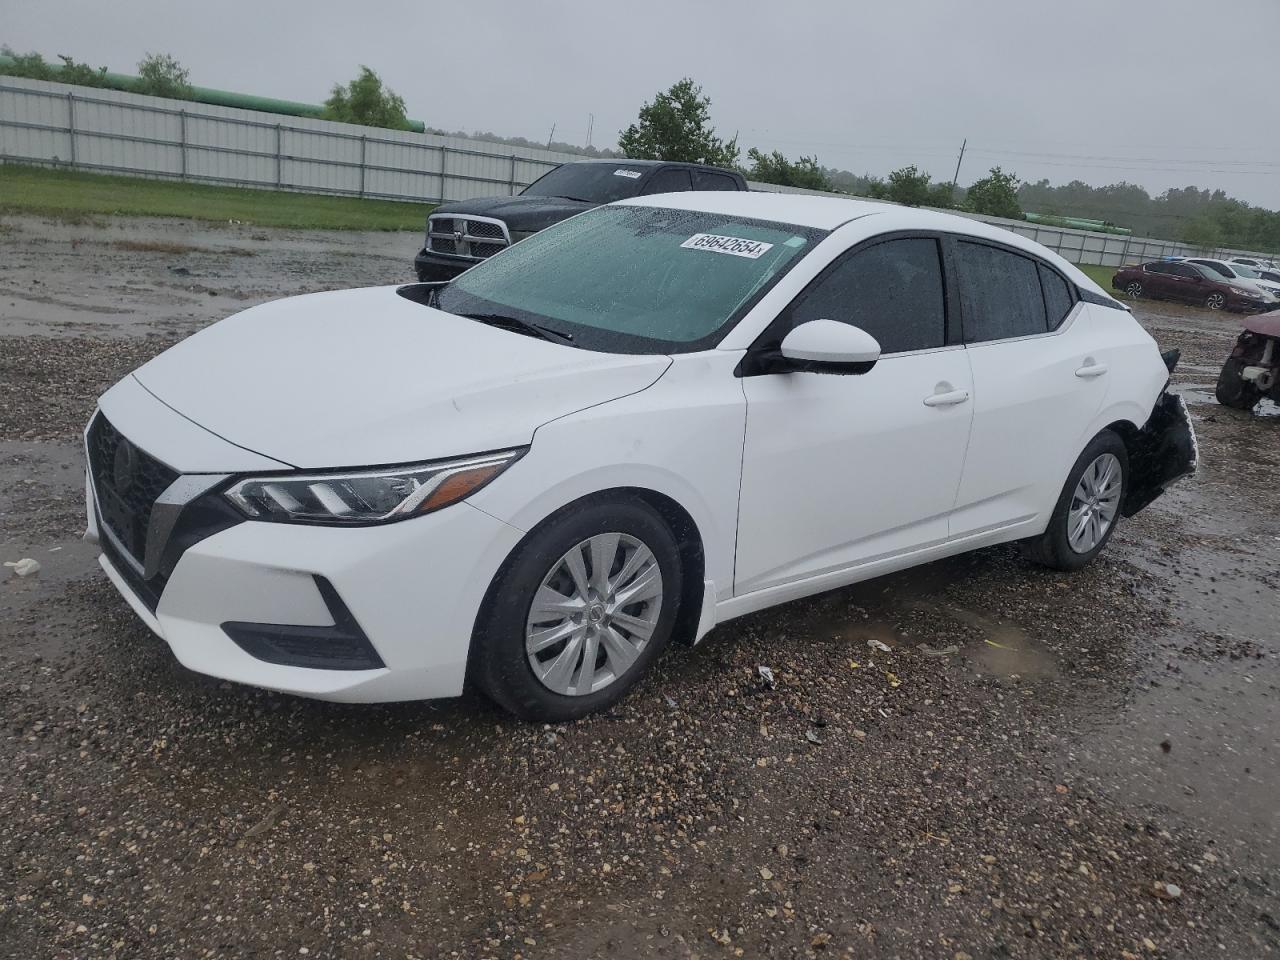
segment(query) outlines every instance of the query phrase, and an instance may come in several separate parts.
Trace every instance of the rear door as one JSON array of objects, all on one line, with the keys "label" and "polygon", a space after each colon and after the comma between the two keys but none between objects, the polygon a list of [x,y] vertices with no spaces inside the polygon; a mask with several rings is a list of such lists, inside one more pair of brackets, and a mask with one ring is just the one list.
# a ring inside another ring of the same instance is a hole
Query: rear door
[{"label": "rear door", "polygon": [[1088,429],[1105,396],[1108,364],[1095,348],[1089,331],[1092,316],[1073,288],[1052,266],[1014,249],[977,240],[957,239],[950,245],[963,304],[963,333],[974,381],[973,428],[949,534],[954,537],[970,536],[1032,520],[1054,504],[1071,463],[1078,454],[1079,437]]},{"label": "rear door", "polygon": [[947,335],[951,298],[941,270],[939,238],[928,235],[898,235],[870,241],[842,256],[813,281],[762,336],[754,348],[775,348],[788,331],[809,320],[829,319],[861,327],[879,340],[883,355],[866,374],[776,373],[743,376],[748,413],[741,483],[735,589],[737,595],[842,570],[944,540],[964,460],[972,409],[969,365],[963,347]]}]

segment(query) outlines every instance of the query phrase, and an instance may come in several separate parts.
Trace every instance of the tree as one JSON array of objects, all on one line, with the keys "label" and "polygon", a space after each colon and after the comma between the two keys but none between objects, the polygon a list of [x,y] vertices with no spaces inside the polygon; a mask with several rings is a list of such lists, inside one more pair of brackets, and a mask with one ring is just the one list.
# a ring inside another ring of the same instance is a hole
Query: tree
[{"label": "tree", "polygon": [[1018,200],[1018,189],[1020,182],[1016,175],[1004,173],[999,166],[991,168],[988,176],[974,183],[967,192],[966,201],[968,208],[976,213],[1019,220],[1023,219],[1023,212]]},{"label": "tree", "polygon": [[106,67],[93,68],[64,55],[58,55],[64,64],[60,67],[47,63],[41,54],[34,52],[19,54],[7,46],[0,46],[0,54],[10,58],[12,62],[0,70],[5,75],[97,87],[107,86]]},{"label": "tree", "polygon": [[747,178],[755,181],[822,191],[832,191],[834,187],[823,168],[819,166],[815,157],[802,157],[794,163],[790,162],[778,150],[766,155],[755,148],[750,148],[747,156],[752,162],[752,167],[746,171]]},{"label": "tree", "polygon": [[702,95],[702,88],[688,77],[676,82],[668,91],[656,94],[652,102],[645,103],[639,113],[638,121],[619,134],[619,149],[629,158],[703,163],[727,167],[735,165],[739,154],[736,136],[727,142],[721,140],[709,124],[710,98]]},{"label": "tree", "polygon": [[188,81],[189,73],[172,55],[147,53],[137,64],[139,80],[135,88],[136,92],[156,96],[180,99],[191,99],[193,94],[192,88]]},{"label": "tree", "polygon": [[926,204],[927,206],[942,209],[951,209],[957,206],[954,195],[954,188],[952,183],[944,181],[934,184],[930,187]]},{"label": "tree", "polygon": [[931,176],[927,173],[918,170],[914,164],[894,171],[888,175],[888,181],[884,198],[908,206],[918,206],[927,205],[930,201],[930,188]]},{"label": "tree", "polygon": [[348,85],[335,84],[329,97],[325,103],[325,119],[393,129],[410,129],[403,99],[389,88],[385,88],[379,76],[367,66],[361,65],[359,75]]},{"label": "tree", "polygon": [[1222,245],[1223,232],[1219,225],[1208,215],[1201,215],[1186,225],[1181,238],[1184,242],[1201,251],[1210,251]]}]

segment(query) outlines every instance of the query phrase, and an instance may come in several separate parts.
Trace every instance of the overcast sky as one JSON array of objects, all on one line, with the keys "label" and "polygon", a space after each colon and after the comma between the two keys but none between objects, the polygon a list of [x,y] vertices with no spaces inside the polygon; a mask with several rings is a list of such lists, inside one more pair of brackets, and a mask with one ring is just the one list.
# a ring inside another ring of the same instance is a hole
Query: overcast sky
[{"label": "overcast sky", "polygon": [[816,156],[824,165],[880,175],[910,162],[950,180],[962,138],[970,141],[959,180],[967,185],[996,163],[1028,180],[1140,183],[1154,194],[1174,185],[1219,188],[1249,202],[1280,209],[1280,0],[873,0],[629,0],[488,0],[339,2],[268,0],[0,0],[0,41],[20,51],[62,54],[127,73],[147,51],[171,53],[190,68],[193,84],[317,103],[366,63],[406,100],[409,115],[432,126],[546,139],[555,123],[556,139],[586,144],[589,114],[594,114],[594,145],[611,146],[645,100],[687,74],[704,86],[720,134],[740,133],[740,145]]}]

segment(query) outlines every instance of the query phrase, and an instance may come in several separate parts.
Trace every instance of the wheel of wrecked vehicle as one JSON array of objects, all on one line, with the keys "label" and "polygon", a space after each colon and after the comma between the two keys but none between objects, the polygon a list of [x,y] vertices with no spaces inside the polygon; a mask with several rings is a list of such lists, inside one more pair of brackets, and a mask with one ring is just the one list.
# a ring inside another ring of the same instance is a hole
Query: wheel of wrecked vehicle
[{"label": "wheel of wrecked vehicle", "polygon": [[1125,293],[1132,298],[1140,298],[1144,292],[1142,282],[1135,280],[1128,283],[1125,287]]},{"label": "wheel of wrecked vehicle", "polygon": [[492,585],[473,642],[471,676],[494,701],[524,719],[557,722],[571,720],[614,704],[636,683],[670,638],[680,604],[682,573],[678,544],[660,515],[642,500],[631,498],[565,509],[545,522],[522,543]]},{"label": "wheel of wrecked vehicle", "polygon": [[1247,365],[1245,361],[1237,358],[1229,358],[1224,364],[1216,385],[1216,398],[1220,404],[1236,409],[1248,411],[1253,409],[1261,398],[1262,394],[1256,385],[1242,378],[1243,369]]},{"label": "wheel of wrecked vehicle", "polygon": [[1227,301],[1225,295],[1220,292],[1214,292],[1209,294],[1205,301],[1205,306],[1211,310],[1221,310],[1226,307]]},{"label": "wheel of wrecked vehicle", "polygon": [[1128,484],[1128,459],[1126,447],[1118,435],[1105,429],[1092,440],[1074,464],[1044,534],[1023,543],[1023,551],[1028,558],[1051,568],[1067,571],[1080,569],[1093,559],[1105,546],[1120,519],[1120,510]]}]

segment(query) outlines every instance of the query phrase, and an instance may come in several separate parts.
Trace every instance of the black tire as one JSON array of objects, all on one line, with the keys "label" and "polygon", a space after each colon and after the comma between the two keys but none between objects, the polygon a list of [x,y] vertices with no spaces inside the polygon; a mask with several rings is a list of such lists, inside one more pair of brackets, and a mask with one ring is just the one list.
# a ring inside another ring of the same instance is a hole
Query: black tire
[{"label": "black tire", "polygon": [[1252,383],[1243,379],[1241,374],[1246,364],[1244,360],[1230,357],[1224,364],[1216,385],[1216,397],[1219,403],[1225,406],[1250,412],[1262,397],[1261,391]]},{"label": "black tire", "polygon": [[1085,553],[1076,552],[1070,545],[1068,534],[1068,518],[1074,493],[1085,471],[1100,456],[1109,453],[1116,457],[1121,467],[1121,504],[1128,490],[1129,478],[1129,466],[1126,448],[1121,438],[1110,430],[1103,430],[1088,444],[1071,469],[1052,514],[1046,531],[1038,537],[1022,542],[1021,546],[1024,556],[1041,565],[1061,571],[1075,571],[1085,566],[1103,550],[1121,520],[1119,511],[1095,548]]},{"label": "black tire", "polygon": [[[678,543],[659,513],[639,498],[628,497],[567,507],[546,520],[520,544],[490,587],[473,636],[470,669],[471,679],[499,705],[524,720],[562,723],[613,706],[638,682],[669,641],[679,613],[683,573]],[[601,533],[620,533],[641,541],[653,554],[661,573],[663,589],[662,603],[652,635],[627,671],[603,689],[583,695],[565,695],[549,689],[534,673],[525,650],[526,627],[534,595],[544,579],[574,546]]]},{"label": "black tire", "polygon": [[1215,311],[1226,309],[1227,305],[1227,299],[1224,293],[1216,291],[1209,294],[1204,301],[1204,306],[1208,309]]},{"label": "black tire", "polygon": [[1142,282],[1134,280],[1126,284],[1123,291],[1130,297],[1135,299],[1143,296],[1144,290]]}]

